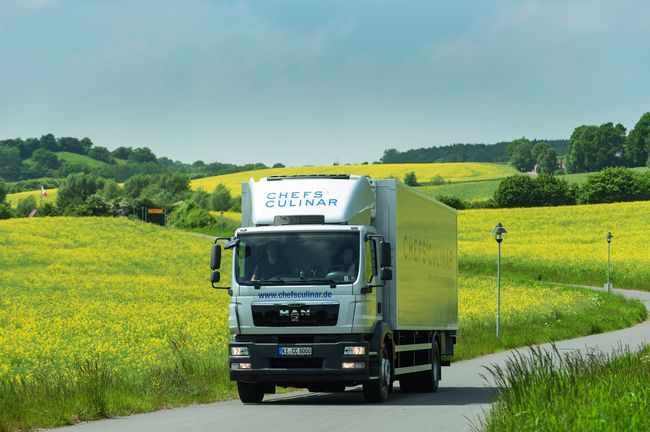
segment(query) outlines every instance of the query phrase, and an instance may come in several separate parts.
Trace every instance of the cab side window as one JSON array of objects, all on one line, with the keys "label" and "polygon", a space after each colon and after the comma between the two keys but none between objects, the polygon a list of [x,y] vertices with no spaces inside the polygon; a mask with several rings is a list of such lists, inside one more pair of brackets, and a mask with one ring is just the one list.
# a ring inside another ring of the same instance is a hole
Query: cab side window
[{"label": "cab side window", "polygon": [[366,258],[365,263],[365,269],[366,279],[367,283],[371,283],[373,278],[377,273],[377,267],[376,242],[372,239],[368,239],[366,242],[366,249],[365,254]]}]

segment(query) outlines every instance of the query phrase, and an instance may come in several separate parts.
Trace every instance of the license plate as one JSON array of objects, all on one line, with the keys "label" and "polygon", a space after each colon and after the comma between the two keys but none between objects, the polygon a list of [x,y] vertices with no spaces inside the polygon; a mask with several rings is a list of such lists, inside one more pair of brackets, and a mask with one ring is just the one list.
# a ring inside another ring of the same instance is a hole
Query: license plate
[{"label": "license plate", "polygon": [[281,356],[312,356],[312,347],[278,347],[278,354]]}]

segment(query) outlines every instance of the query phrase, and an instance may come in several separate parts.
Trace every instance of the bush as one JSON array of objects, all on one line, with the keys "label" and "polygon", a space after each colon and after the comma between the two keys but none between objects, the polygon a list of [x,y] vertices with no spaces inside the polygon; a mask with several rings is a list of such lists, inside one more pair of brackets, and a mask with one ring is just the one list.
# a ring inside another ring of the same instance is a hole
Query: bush
[{"label": "bush", "polygon": [[33,210],[37,208],[36,200],[34,196],[31,195],[24,198],[20,199],[17,205],[16,210],[16,215],[19,217],[27,217]]},{"label": "bush", "polygon": [[70,175],[63,180],[59,188],[57,198],[57,206],[62,213],[69,214],[66,208],[76,206],[82,206],[91,195],[98,193],[104,187],[104,179],[98,177],[90,174],[79,173]]},{"label": "bush", "polygon": [[12,217],[14,217],[14,212],[11,208],[8,202],[0,202],[0,219],[8,219]]},{"label": "bush", "polygon": [[493,198],[489,198],[485,200],[477,200],[469,202],[467,206],[468,209],[488,209],[497,208],[499,207]]},{"label": "bush", "polygon": [[206,210],[200,208],[191,202],[184,202],[176,207],[172,212],[169,218],[169,223],[174,226],[180,228],[199,228],[208,226],[216,223],[216,219]]},{"label": "bush", "polygon": [[505,178],[498,186],[494,194],[494,200],[499,207],[529,207],[535,205],[535,182],[531,177],[524,175],[516,175]]},{"label": "bush", "polygon": [[563,179],[559,179],[548,174],[541,174],[534,180],[535,186],[536,205],[541,206],[553,206],[570,205],[576,203],[575,195],[571,190],[567,182]]},{"label": "bush", "polygon": [[431,180],[431,184],[434,185],[442,185],[446,184],[446,182],[444,178],[440,175],[435,175]]},{"label": "bush", "polygon": [[410,171],[412,172],[408,172],[404,175],[403,182],[407,185],[413,187],[418,186],[419,184],[417,180],[417,177],[414,171]]},{"label": "bush", "polygon": [[576,200],[575,186],[570,186],[565,180],[554,177],[548,174],[542,174],[535,178],[519,175],[508,177],[501,182],[494,194],[494,200],[499,207],[520,207],[551,206],[568,205],[575,204]]},{"label": "bush", "polygon": [[627,201],[632,201],[644,199],[646,195],[646,191],[642,190],[643,179],[635,172],[627,168],[617,167],[619,168],[607,168],[597,173],[588,176],[587,180],[580,190],[580,202],[588,204],[595,203],[609,203]]},{"label": "bush", "polygon": [[439,201],[449,206],[458,210],[462,210],[467,208],[467,203],[462,199],[452,195],[440,195],[435,198]]},{"label": "bush", "polygon": [[49,202],[46,202],[42,204],[42,205],[38,207],[38,211],[37,216],[43,217],[52,216],[56,216],[60,215],[56,207],[53,203]]}]

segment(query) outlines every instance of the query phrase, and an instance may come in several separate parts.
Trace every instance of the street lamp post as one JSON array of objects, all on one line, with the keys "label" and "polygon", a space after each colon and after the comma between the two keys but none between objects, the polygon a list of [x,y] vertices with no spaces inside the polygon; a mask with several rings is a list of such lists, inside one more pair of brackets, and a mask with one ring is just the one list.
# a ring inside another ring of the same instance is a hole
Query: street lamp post
[{"label": "street lamp post", "polygon": [[612,233],[608,232],[606,236],[606,238],[608,245],[608,256],[607,277],[607,289],[608,293],[612,293],[611,275],[611,241],[613,237]]},{"label": "street lamp post", "polygon": [[500,337],[500,277],[501,243],[503,240],[503,234],[507,233],[507,231],[500,222],[495,227],[492,231],[498,244],[498,250],[497,273],[497,310],[496,333],[497,339],[501,338]]}]

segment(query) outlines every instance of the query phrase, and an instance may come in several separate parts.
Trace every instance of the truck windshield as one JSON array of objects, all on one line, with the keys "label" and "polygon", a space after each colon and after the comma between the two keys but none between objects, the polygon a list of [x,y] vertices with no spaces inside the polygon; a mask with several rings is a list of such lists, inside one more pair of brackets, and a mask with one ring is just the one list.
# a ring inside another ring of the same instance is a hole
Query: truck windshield
[{"label": "truck windshield", "polygon": [[235,272],[239,285],[321,285],[351,284],[357,279],[359,268],[359,233],[355,232],[303,233],[244,234],[240,236],[235,265]]}]

